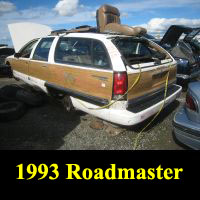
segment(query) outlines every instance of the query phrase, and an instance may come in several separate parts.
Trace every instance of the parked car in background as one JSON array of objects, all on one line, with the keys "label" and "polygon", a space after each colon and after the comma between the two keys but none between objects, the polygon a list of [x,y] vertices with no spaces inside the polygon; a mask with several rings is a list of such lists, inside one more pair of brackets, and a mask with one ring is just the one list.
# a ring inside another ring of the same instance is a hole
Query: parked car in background
[{"label": "parked car in background", "polygon": [[10,76],[11,70],[9,66],[5,65],[5,59],[9,56],[14,54],[15,52],[14,48],[11,48],[7,46],[9,45],[1,44],[0,45],[0,77],[3,76]]},{"label": "parked car in background", "polygon": [[177,140],[186,145],[194,149],[200,149],[200,82],[192,82],[194,83],[190,83],[188,87],[188,91],[186,97],[186,102],[185,106],[180,109],[175,116],[173,122],[174,132],[177,139]]},{"label": "parked car in background", "polygon": [[[144,36],[154,41],[158,44],[162,46],[164,48],[174,57],[177,62],[177,81],[182,85],[187,85],[188,82],[192,79],[198,78],[200,75],[200,56],[197,44],[193,39],[200,31],[200,28],[193,28],[177,25],[172,25],[167,31],[161,40],[156,39],[152,36],[147,34]],[[182,34],[186,34],[185,35],[184,39],[180,40],[179,40]]]},{"label": "parked car in background", "polygon": [[8,45],[4,44],[0,44],[0,64],[4,64],[5,62],[5,58],[11,55],[14,55],[15,51],[14,48],[8,47]]}]

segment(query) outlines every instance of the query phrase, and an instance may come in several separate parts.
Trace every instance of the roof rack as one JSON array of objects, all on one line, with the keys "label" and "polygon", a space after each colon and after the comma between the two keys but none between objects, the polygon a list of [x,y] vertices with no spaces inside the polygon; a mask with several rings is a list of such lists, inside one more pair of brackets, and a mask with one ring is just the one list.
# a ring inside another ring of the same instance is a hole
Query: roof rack
[{"label": "roof rack", "polygon": [[67,30],[66,33],[85,33],[89,32],[93,33],[97,33],[97,27],[93,27],[85,25],[84,26],[80,26],[70,30]]},{"label": "roof rack", "polygon": [[97,27],[93,27],[86,25],[82,25],[84,26],[79,26],[69,30],[65,29],[61,29],[53,31],[52,31],[50,35],[58,35],[62,34],[75,33],[89,33],[89,32],[93,33],[97,33]]},{"label": "roof rack", "polygon": [[51,35],[57,35],[61,34],[66,33],[67,30],[65,29],[60,29],[58,30],[53,31],[52,30]]}]

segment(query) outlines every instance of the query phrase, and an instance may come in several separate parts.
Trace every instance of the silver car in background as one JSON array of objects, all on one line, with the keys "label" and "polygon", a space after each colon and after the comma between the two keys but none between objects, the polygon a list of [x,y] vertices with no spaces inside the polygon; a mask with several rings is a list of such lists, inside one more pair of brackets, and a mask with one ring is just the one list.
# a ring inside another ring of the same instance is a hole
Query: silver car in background
[{"label": "silver car in background", "polygon": [[200,149],[200,82],[192,82],[194,83],[190,83],[188,87],[188,91],[186,97],[186,101],[185,106],[180,109],[176,114],[173,121],[174,133],[177,140],[193,149]]}]

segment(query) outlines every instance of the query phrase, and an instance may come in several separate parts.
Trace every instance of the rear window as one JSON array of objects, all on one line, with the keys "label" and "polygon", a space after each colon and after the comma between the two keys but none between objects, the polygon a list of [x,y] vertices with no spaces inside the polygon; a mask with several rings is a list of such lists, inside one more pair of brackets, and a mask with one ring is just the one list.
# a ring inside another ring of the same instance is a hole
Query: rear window
[{"label": "rear window", "polygon": [[129,63],[130,64],[137,64],[144,63],[153,62],[156,60],[162,60],[166,58],[166,54],[163,53],[154,48],[148,44],[148,41],[142,39],[126,38],[120,38],[113,40],[114,43],[117,47],[123,56]]}]

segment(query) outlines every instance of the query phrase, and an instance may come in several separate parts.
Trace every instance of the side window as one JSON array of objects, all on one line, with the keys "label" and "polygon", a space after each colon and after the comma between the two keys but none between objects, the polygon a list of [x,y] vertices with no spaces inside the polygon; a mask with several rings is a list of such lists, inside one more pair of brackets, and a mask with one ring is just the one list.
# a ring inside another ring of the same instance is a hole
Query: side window
[{"label": "side window", "polygon": [[91,39],[73,38],[61,38],[58,42],[55,53],[55,61],[59,63],[68,63],[84,65],[89,65],[89,67],[92,63],[91,48]]},{"label": "side window", "polygon": [[36,48],[33,56],[33,60],[46,61],[48,61],[49,52],[54,39],[55,38],[49,37],[51,38],[45,38],[41,40]]},{"label": "side window", "polygon": [[32,51],[32,50],[36,44],[38,40],[35,40],[31,42],[24,47],[24,48],[20,50],[21,56],[23,58],[29,58]]},{"label": "side window", "polygon": [[100,41],[94,40],[93,43],[92,51],[93,53],[93,62],[94,66],[98,67],[99,68],[107,69],[111,67],[110,66],[108,56],[104,46],[103,45]]}]

